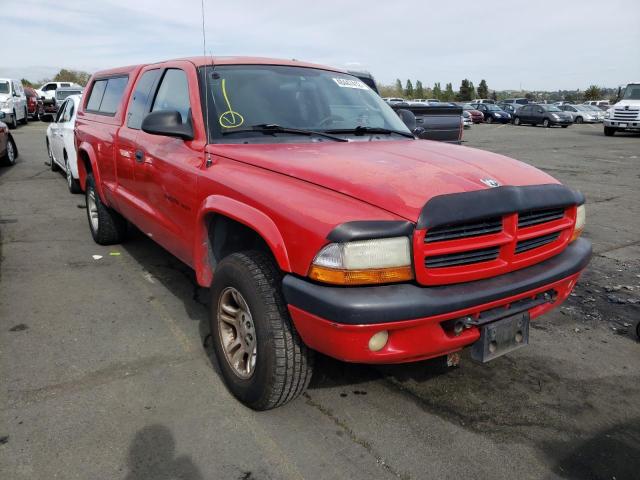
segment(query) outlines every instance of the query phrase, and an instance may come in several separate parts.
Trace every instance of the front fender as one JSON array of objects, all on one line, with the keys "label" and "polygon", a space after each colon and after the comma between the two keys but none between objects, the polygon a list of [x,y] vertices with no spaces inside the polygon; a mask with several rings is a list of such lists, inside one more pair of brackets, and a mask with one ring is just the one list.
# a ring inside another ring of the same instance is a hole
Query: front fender
[{"label": "front fender", "polygon": [[213,214],[223,215],[241,223],[253,230],[264,239],[274,256],[281,270],[291,272],[291,267],[285,243],[281,233],[271,218],[261,211],[253,207],[228,197],[220,195],[213,195],[206,198],[202,203],[198,212],[195,241],[194,256],[194,267],[198,284],[204,287],[209,287],[213,279],[213,273],[210,255],[208,226],[206,220],[207,216]]}]

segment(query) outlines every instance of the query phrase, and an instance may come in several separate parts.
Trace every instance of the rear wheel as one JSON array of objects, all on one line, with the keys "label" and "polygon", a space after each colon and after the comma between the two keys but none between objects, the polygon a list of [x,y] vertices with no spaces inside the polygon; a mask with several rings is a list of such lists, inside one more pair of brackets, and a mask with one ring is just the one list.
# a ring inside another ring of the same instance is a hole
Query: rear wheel
[{"label": "rear wheel", "polygon": [[215,352],[225,383],[233,395],[244,404],[255,410],[266,410],[281,406],[302,394],[308,385],[312,374],[313,352],[305,346],[294,327],[281,291],[282,275],[272,258],[267,254],[257,251],[246,251],[231,254],[223,259],[217,266],[211,291],[211,333]]},{"label": "rear wheel", "polygon": [[107,245],[119,243],[125,238],[127,229],[127,222],[120,214],[103,204],[96,189],[93,176],[89,174],[86,180],[86,209],[91,233],[95,242],[102,245]]},{"label": "rear wheel", "polygon": [[605,136],[612,136],[615,134],[616,130],[616,128],[604,126],[604,132]]},{"label": "rear wheel", "polygon": [[486,123],[492,124],[493,122],[493,118],[492,116],[488,116],[485,121],[486,121]]}]

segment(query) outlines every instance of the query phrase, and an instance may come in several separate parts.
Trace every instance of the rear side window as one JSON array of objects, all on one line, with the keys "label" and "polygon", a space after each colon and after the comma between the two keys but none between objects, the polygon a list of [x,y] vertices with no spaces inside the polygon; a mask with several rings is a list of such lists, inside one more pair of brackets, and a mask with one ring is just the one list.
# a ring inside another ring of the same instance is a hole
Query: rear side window
[{"label": "rear side window", "polygon": [[134,91],[128,113],[127,128],[140,129],[144,117],[148,110],[149,100],[152,93],[152,89],[160,75],[160,69],[155,69],[144,72],[137,83]]},{"label": "rear side window", "polygon": [[92,111],[99,111],[100,104],[107,84],[107,80],[99,80],[94,83],[92,88],[90,96],[87,103],[87,110]]},{"label": "rear side window", "polygon": [[97,80],[94,84],[87,103],[87,110],[90,111],[107,115],[114,115],[116,112],[121,100],[128,81],[128,76],[114,77],[107,79]]},{"label": "rear side window", "polygon": [[184,125],[189,121],[190,113],[190,106],[188,84],[186,73],[178,69],[168,69],[163,78],[152,107],[152,111],[177,111],[181,114],[182,122]]}]

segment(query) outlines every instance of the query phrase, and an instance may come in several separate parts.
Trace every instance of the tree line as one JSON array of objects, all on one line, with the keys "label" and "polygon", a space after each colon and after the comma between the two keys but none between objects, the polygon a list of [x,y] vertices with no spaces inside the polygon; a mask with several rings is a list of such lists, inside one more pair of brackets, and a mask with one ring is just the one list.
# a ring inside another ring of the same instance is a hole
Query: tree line
[{"label": "tree line", "polygon": [[617,90],[604,88],[592,85],[584,91],[576,90],[571,91],[565,90],[560,90],[553,92],[533,92],[523,91],[519,92],[490,90],[485,79],[480,80],[477,89],[469,79],[463,79],[458,89],[454,90],[452,83],[446,83],[443,90],[440,82],[435,82],[432,87],[425,87],[422,81],[418,80],[414,83],[409,79],[404,83],[398,78],[393,85],[379,85],[380,94],[384,97],[401,97],[408,100],[421,99],[433,99],[445,102],[458,101],[462,102],[477,99],[490,99],[497,101],[515,97],[524,97],[532,101],[558,101],[562,100],[576,103],[591,100],[599,100],[605,98],[615,101]]},{"label": "tree line", "polygon": [[66,69],[62,68],[57,74],[51,78],[42,79],[38,82],[33,82],[24,78],[21,79],[23,86],[34,88],[37,88],[50,81],[59,82],[67,82],[76,83],[82,86],[86,85],[91,76],[91,74],[87,72],[78,70]]}]

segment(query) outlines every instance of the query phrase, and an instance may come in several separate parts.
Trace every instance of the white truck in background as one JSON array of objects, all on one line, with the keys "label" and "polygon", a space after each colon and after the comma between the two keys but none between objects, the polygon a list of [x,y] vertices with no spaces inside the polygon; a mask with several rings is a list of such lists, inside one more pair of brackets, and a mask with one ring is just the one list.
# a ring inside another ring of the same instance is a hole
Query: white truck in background
[{"label": "white truck in background", "polygon": [[618,131],[631,131],[640,132],[640,82],[632,82],[627,84],[618,101],[606,111],[604,118],[604,134],[607,136],[612,136]]}]

